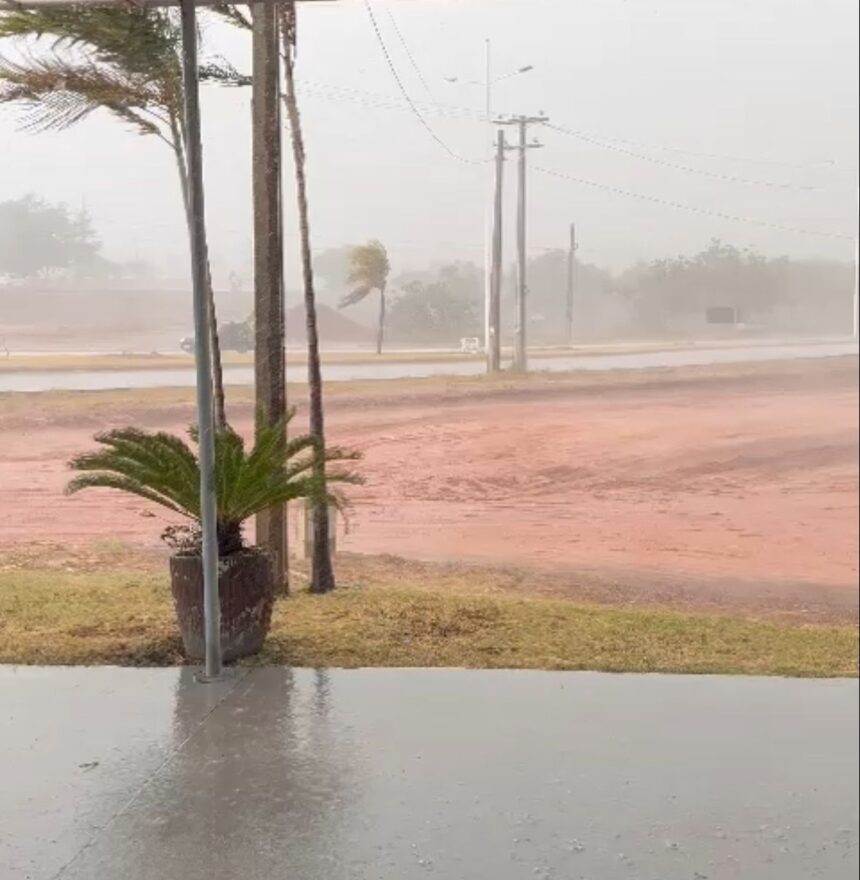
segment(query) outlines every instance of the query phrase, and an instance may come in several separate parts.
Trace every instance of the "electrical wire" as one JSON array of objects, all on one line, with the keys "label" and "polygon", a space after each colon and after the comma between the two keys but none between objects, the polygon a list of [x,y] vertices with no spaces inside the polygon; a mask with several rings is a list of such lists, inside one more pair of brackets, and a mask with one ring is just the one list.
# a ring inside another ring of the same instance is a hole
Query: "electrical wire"
[{"label": "electrical wire", "polygon": [[646,155],[616,144],[599,139],[579,130],[568,129],[557,125],[546,123],[546,127],[560,133],[604,149],[620,153],[658,165],[723,181],[778,189],[812,191],[820,190],[820,187],[787,183],[758,180],[737,175],[726,174],[693,167]]},{"label": "electrical wire", "polygon": [[432,99],[433,95],[428,83],[423,74],[403,36],[403,35],[391,10],[388,7],[386,10],[391,23],[401,45],[415,72],[427,93]]},{"label": "electrical wire", "polygon": [[620,188],[610,185],[600,183],[539,166],[532,166],[533,170],[546,175],[621,195],[705,216],[712,216],[717,218],[806,235],[825,237],[853,241],[855,237],[849,234],[819,230],[813,230],[776,223],[769,221],[702,208]]},{"label": "electrical wire", "polygon": [[694,150],[661,144],[648,144],[633,139],[580,130],[576,130],[577,133],[603,141],[618,143],[645,150],[672,153],[753,165],[763,165],[787,168],[804,169],[825,166],[836,166],[836,161],[832,159],[823,159],[800,161],[744,156],[714,152]]},{"label": "electrical wire", "polygon": [[370,0],[365,0],[365,5],[374,31],[381,50],[391,73],[408,106],[432,139],[453,158],[467,164],[485,164],[486,160],[475,160],[461,156],[453,150],[440,138],[421,113],[413,100],[408,93],[394,64],[381,32]]},{"label": "electrical wire", "polygon": [[[373,108],[397,110],[412,112],[408,104],[404,104],[402,97],[302,79],[297,81],[297,85],[303,95],[350,102]],[[444,118],[486,123],[487,119],[484,113],[473,108],[436,102],[425,102],[413,100],[413,104],[418,107],[425,113],[434,113]]]}]

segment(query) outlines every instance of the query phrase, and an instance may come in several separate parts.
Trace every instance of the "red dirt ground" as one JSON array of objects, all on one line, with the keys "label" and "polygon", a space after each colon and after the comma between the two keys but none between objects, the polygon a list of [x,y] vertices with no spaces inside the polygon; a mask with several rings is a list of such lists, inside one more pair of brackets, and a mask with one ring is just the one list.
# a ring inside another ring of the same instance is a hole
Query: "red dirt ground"
[{"label": "red dirt ground", "polygon": [[[455,399],[403,396],[367,406],[337,398],[328,421],[332,441],[362,449],[367,486],[355,491],[350,532],[339,540],[343,550],[435,560],[486,563],[591,578],[661,593],[669,585],[747,599],[834,604],[853,614],[856,604],[858,533],[858,402],[855,360],[803,382],[794,371],[765,381],[685,382],[589,389],[537,387],[531,393]],[[156,544],[165,518],[140,501],[96,492],[64,499],[65,458],[89,445],[92,426],[39,426],[33,425],[0,435],[0,547],[40,540],[76,545],[113,539],[139,544]]]}]

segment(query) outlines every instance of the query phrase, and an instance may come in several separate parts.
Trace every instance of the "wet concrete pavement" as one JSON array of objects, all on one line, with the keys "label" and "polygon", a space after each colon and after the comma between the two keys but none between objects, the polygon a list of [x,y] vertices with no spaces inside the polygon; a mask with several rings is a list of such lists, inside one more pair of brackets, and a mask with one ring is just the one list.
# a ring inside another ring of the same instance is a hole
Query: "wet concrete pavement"
[{"label": "wet concrete pavement", "polygon": [[0,669],[0,876],[5,880],[292,880],[414,880],[431,876],[456,880],[729,880],[844,880],[858,871],[857,682],[451,670],[261,670],[235,672],[225,683],[198,685],[190,669]]}]

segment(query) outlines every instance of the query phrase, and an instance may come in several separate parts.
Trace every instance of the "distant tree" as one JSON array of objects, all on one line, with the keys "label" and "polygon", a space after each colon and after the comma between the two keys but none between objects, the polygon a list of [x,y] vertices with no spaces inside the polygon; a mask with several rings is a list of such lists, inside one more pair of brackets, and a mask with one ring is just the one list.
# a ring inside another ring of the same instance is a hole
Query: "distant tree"
[{"label": "distant tree", "polygon": [[347,278],[347,282],[358,285],[340,301],[339,308],[345,308],[363,300],[375,290],[379,292],[379,311],[376,348],[377,354],[382,353],[386,312],[386,291],[390,269],[390,264],[385,247],[380,241],[372,240],[366,244],[352,248],[350,256],[350,270]]},{"label": "distant tree", "polygon": [[769,314],[779,301],[781,294],[781,277],[784,273],[785,258],[769,259],[748,249],[741,249],[714,239],[705,250],[691,257],[679,256],[636,266],[621,275],[617,284],[633,304],[641,323],[657,329],[667,327],[680,320],[703,320],[705,311],[709,306],[733,306],[744,318],[759,317]]},{"label": "distant tree", "polygon": [[389,331],[399,338],[415,342],[438,343],[450,343],[462,337],[477,336],[481,331],[481,292],[479,286],[465,292],[445,280],[444,274],[440,280],[428,283],[418,280],[407,282],[403,287],[403,293],[392,302],[389,320]]},{"label": "distant tree", "polygon": [[73,214],[63,205],[51,205],[33,195],[28,195],[20,199],[0,203],[0,273],[23,278],[41,276],[62,272],[74,275],[95,274],[104,262],[99,256],[100,243],[94,233],[89,215],[83,210]]}]

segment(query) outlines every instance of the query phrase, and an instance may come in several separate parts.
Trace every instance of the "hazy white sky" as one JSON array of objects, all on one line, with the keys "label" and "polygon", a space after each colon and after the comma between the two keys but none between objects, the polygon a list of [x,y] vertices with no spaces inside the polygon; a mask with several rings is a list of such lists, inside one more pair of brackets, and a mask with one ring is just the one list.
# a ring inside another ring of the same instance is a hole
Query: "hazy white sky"
[{"label": "hazy white sky", "polygon": [[[496,85],[494,105],[498,112],[547,113],[554,124],[612,140],[617,147],[706,172],[798,187],[759,186],[690,173],[548,130],[538,132],[545,149],[530,152],[529,162],[564,174],[701,208],[814,230],[854,235],[856,218],[857,104],[857,12],[854,0],[455,0],[373,0],[378,22],[404,84],[439,137],[463,157],[485,157],[493,133],[475,117],[484,103],[481,86],[447,83],[445,76],[482,79],[484,39],[490,37],[496,75],[530,63],[535,70]],[[417,268],[439,259],[482,259],[483,223],[489,168],[453,160],[428,134],[402,100],[374,35],[363,0],[344,0],[301,7],[299,63],[309,161],[314,249],[377,238],[388,244],[397,268]],[[0,200],[32,193],[90,208],[108,257],[184,261],[186,246],[170,152],[155,139],[136,136],[106,116],[93,117],[67,133],[35,136],[19,133],[11,108],[0,108]],[[609,266],[700,249],[713,237],[775,253],[852,258],[852,241],[780,231],[666,207],[535,172],[529,175],[529,250],[565,245],[569,221],[577,222],[583,260]],[[208,216],[216,270],[247,272],[250,252],[249,94],[245,91],[206,89],[204,97]],[[211,22],[205,28],[206,47],[248,71],[249,35]],[[506,256],[512,256],[515,165],[506,165]],[[290,181],[284,189],[288,231],[294,230]],[[389,12],[393,15],[430,92],[408,58]],[[294,238],[287,257],[295,267]]]}]

